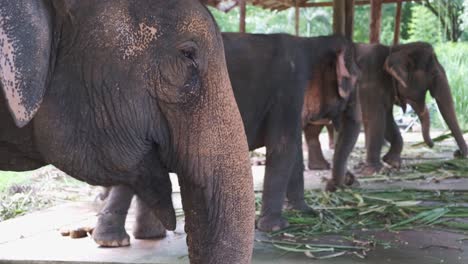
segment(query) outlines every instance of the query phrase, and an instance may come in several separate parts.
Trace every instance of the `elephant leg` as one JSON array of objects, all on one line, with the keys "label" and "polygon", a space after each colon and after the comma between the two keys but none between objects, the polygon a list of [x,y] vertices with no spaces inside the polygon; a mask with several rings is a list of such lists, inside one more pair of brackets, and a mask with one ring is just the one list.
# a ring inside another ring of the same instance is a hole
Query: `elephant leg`
[{"label": "elephant leg", "polygon": [[[298,157],[302,144],[301,140],[300,115],[300,108],[295,112],[286,113],[280,111],[271,113],[267,131],[265,144],[267,153],[266,158],[266,163],[261,214],[257,223],[257,228],[262,231],[268,232],[275,231],[288,227],[289,223],[281,216],[283,205],[285,200],[289,182],[296,167],[298,174],[294,177],[294,181],[303,181],[303,172],[299,172],[298,158],[303,163],[302,156]],[[295,182],[297,191],[294,197],[300,197],[303,193],[303,183]],[[295,204],[300,202],[296,199]]]},{"label": "elephant leg", "polygon": [[[349,156],[357,141],[360,131],[360,123],[355,109],[347,109],[341,116],[341,122],[340,130],[338,131],[336,148],[334,152],[333,160],[332,177],[327,183],[326,190],[331,191],[335,191],[339,187],[352,185],[355,181],[355,177],[351,172],[347,171],[347,163]],[[348,108],[353,108],[353,106],[349,106]]]},{"label": "elephant leg", "polygon": [[335,130],[333,124],[329,123],[331,124],[326,125],[327,133],[328,131],[329,143],[329,149],[333,149],[335,148],[335,144],[334,139],[335,141],[334,134]]},{"label": "elephant leg", "polygon": [[399,169],[401,165],[401,154],[403,147],[403,140],[399,129],[394,119],[392,111],[387,112],[387,119],[386,124],[387,128],[385,132],[385,139],[390,142],[391,146],[388,152],[383,158],[385,162],[395,168]]},{"label": "elephant leg", "polygon": [[166,229],[158,218],[146,204],[146,203],[137,197],[136,204],[136,216],[135,223],[133,229],[133,234],[136,239],[149,239],[162,238],[166,236]]},{"label": "elephant leg", "polygon": [[322,125],[307,124],[304,130],[305,137],[308,147],[308,168],[311,170],[326,170],[330,169],[330,165],[328,161],[324,158],[320,143],[319,138],[320,133],[324,126]]},{"label": "elephant leg", "polygon": [[121,185],[122,186],[115,186],[111,189],[105,205],[99,213],[97,224],[92,233],[93,238],[97,244],[103,247],[121,247],[130,245],[130,238],[125,229],[125,224],[126,218],[132,199],[134,192],[130,187]]},{"label": "elephant leg", "polygon": [[304,164],[303,159],[302,148],[298,148],[297,153],[298,158],[296,160],[291,177],[288,184],[287,195],[288,205],[291,209],[303,211],[313,211],[306,203],[304,197]]},{"label": "elephant leg", "polygon": [[125,186],[115,186],[111,189],[106,202],[98,217],[98,222],[93,232],[93,238],[99,246],[108,247],[120,247],[129,245],[129,237],[125,230],[125,221],[133,196],[136,194],[138,198],[137,203],[137,210],[135,232],[135,238],[158,238],[165,235],[165,232],[160,225],[164,224],[164,228],[173,230],[175,227],[175,213],[173,207],[171,198],[172,188],[168,172],[158,159],[155,152],[151,151],[145,157],[134,172],[138,175],[132,188]]},{"label": "elephant leg", "polygon": [[365,131],[366,133],[366,162],[360,173],[364,176],[369,176],[380,171],[383,166],[380,159],[381,151],[382,147],[384,143],[385,129],[385,111],[382,105],[381,109],[374,109],[368,118],[365,123],[366,127]]},{"label": "elephant leg", "polygon": [[258,229],[265,232],[277,231],[285,228],[289,226],[289,222],[281,216],[283,206],[286,196],[286,192],[291,173],[294,167],[296,152],[291,146],[285,146],[284,153],[280,153],[276,150],[272,151],[267,149],[267,153],[265,173],[262,201],[262,206],[260,218],[258,219],[257,226]]}]

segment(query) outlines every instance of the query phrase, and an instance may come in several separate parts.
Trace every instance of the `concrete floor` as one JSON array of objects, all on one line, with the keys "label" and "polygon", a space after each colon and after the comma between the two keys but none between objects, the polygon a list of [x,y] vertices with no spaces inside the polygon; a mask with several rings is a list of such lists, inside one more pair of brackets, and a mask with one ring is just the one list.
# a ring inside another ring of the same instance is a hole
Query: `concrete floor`
[{"label": "concrete floor", "polygon": [[[105,263],[125,264],[130,263],[140,264],[153,263],[159,264],[188,263],[187,250],[182,220],[178,224],[178,229],[174,232],[168,232],[168,237],[161,240],[144,241],[132,239],[130,247],[114,249],[98,248],[91,238],[86,238],[74,240],[60,235],[59,230],[66,228],[85,226],[92,226],[96,220],[97,205],[87,202],[65,204],[39,212],[0,223],[0,263],[44,264],[59,263],[82,263],[86,264]],[[405,264],[434,264],[438,263],[461,264],[468,264],[468,234],[456,233],[440,230],[416,230],[393,233],[381,232],[377,233],[365,232],[356,234],[357,239],[373,236],[379,240],[391,242],[392,246],[388,249],[379,247],[369,252],[368,256],[364,259],[351,255],[331,259],[319,260],[311,259],[301,253],[291,253],[287,254],[269,244],[261,242],[270,239],[265,234],[257,233],[253,260],[253,264],[268,263],[314,263],[353,264],[357,263],[380,264],[386,263]],[[392,186],[402,186],[423,189],[449,189],[468,190],[468,179],[452,179],[436,184],[425,181],[362,184],[363,188],[382,188]],[[329,176],[328,172],[319,172],[305,171],[306,189],[321,188],[323,184],[320,178]],[[256,191],[262,190],[264,166],[253,166]],[[180,208],[180,197],[176,181],[174,182],[174,205]],[[312,243],[325,243],[336,238],[330,237],[318,237]],[[130,235],[134,217],[132,212],[129,216],[127,222],[127,229]],[[332,152],[326,151],[327,157]],[[322,145],[327,146],[327,142]]]},{"label": "concrete floor", "polygon": [[[131,239],[132,245],[126,248],[110,249],[100,248],[89,238],[78,239],[74,240],[60,235],[59,230],[64,227],[90,225],[95,221],[95,212],[91,203],[75,203],[59,206],[40,212],[0,223],[0,263],[42,264],[59,263],[82,263],[89,264],[106,263],[125,264],[129,263],[140,264],[152,263],[163,264],[188,263],[187,250],[183,228],[183,222],[179,222],[176,232],[168,232],[168,237],[164,239],[147,241]],[[346,256],[325,260],[313,260],[300,253],[288,254],[258,240],[270,239],[262,233],[257,232],[253,263],[257,264],[276,263],[315,263],[352,264],[357,263],[434,264],[439,263],[462,264],[468,263],[468,240],[462,240],[468,236],[437,230],[420,230],[395,233],[364,233],[358,234],[357,238],[373,235],[379,240],[391,242],[393,246],[389,249],[377,248],[369,253],[367,259],[361,259],[355,256]],[[320,237],[313,243],[325,243],[334,238]],[[133,215],[130,215],[127,230],[131,231]]]}]

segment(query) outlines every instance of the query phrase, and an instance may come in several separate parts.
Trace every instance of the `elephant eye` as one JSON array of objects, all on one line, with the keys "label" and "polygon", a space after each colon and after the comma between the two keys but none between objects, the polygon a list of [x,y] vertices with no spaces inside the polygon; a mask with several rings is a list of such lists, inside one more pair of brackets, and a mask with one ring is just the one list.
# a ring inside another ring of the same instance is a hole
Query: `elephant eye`
[{"label": "elephant eye", "polygon": [[181,52],[183,56],[189,59],[194,61],[195,59],[195,53],[193,51],[189,50],[182,50]]},{"label": "elephant eye", "polygon": [[190,61],[193,66],[195,66],[195,68],[198,68],[197,53],[197,47],[195,43],[190,41],[183,44],[178,47],[179,51],[183,57],[184,57]]}]

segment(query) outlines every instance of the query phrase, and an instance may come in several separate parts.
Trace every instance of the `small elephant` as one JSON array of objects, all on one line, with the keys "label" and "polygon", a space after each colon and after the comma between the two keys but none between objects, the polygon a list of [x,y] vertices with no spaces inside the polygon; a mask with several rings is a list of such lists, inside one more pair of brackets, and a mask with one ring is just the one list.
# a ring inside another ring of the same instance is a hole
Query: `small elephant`
[{"label": "small elephant", "polygon": [[[352,43],[339,36],[308,38],[299,38],[283,34],[262,35],[257,34],[224,33],[223,38],[229,74],[235,96],[243,121],[250,151],[265,145],[267,152],[262,211],[256,227],[263,231],[273,231],[282,229],[288,226],[288,222],[281,216],[284,201],[286,197],[290,206],[295,209],[310,211],[304,199],[303,159],[301,137],[302,118],[311,121],[323,118],[330,118],[341,124],[340,128],[351,134],[359,132],[359,123],[356,118],[355,102],[356,94],[354,87],[358,73],[354,58]],[[119,221],[119,228],[106,228],[110,233],[118,231],[121,236],[127,236],[123,225],[132,195],[129,190],[120,188],[111,190],[111,196],[104,210],[125,212]],[[336,147],[334,179],[342,179],[346,171],[346,160],[354,145],[353,137],[345,137],[342,132]],[[143,230],[155,237],[165,234],[160,225],[156,221],[152,227],[151,221],[137,221],[146,217],[137,217],[135,235],[139,237]],[[112,223],[101,214],[98,220],[97,230],[103,230],[107,227],[111,227]],[[338,181],[331,181],[328,188],[332,189],[345,184]],[[304,100],[311,104],[303,110]],[[326,76],[317,70],[326,68]],[[304,97],[306,86],[309,92]],[[138,216],[146,212],[137,212]],[[318,86],[323,83],[331,84]]]},{"label": "small elephant", "polygon": [[178,173],[186,219],[190,263],[206,264],[213,263],[247,264],[251,261],[255,215],[253,186],[245,133],[229,80],[224,53],[222,38],[209,12],[199,1],[185,0],[111,0],[89,1],[67,0],[17,0],[0,2],[0,82],[4,96],[0,96],[0,170],[31,170],[50,163],[76,178],[95,185],[112,186],[121,185],[137,194],[166,229],[173,230],[177,221],[171,198],[171,184],[168,171]]},{"label": "small elephant", "polygon": [[[393,116],[393,105],[400,105],[405,112],[407,103],[415,110],[422,124],[422,132],[424,140],[429,147],[433,146],[430,134],[430,121],[429,112],[425,104],[425,99],[427,91],[436,99],[437,104],[457,143],[459,148],[455,153],[455,157],[467,157],[468,149],[457,121],[449,84],[444,70],[438,61],[435,53],[431,45],[423,42],[417,42],[393,46],[361,44],[356,44],[357,62],[362,73],[358,85],[358,90],[363,121],[365,130],[367,154],[366,162],[362,170],[362,175],[369,175],[373,174],[381,169],[380,153],[385,139],[391,144],[390,151],[383,157],[383,161],[396,168],[401,167],[401,154],[403,146],[403,141],[398,127]],[[317,146],[309,143],[314,148],[308,153],[321,153]],[[308,130],[317,131],[322,130],[321,126],[312,127]],[[319,140],[316,134],[313,140],[309,137],[308,142],[313,142]]]}]

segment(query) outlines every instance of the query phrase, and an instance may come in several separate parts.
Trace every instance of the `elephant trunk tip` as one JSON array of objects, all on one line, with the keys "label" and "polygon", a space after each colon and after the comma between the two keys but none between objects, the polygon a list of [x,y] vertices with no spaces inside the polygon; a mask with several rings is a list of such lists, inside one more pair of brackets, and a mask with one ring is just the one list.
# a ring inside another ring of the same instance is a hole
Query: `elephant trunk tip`
[{"label": "elephant trunk tip", "polygon": [[170,231],[174,231],[176,229],[176,225],[177,219],[175,211],[172,205],[171,203],[171,205],[163,208],[157,208],[154,212],[158,217],[165,228]]},{"label": "elephant trunk tip", "polygon": [[424,140],[426,144],[429,148],[433,148],[434,146],[434,141],[433,143],[432,139],[428,138],[430,139],[426,139]]}]

